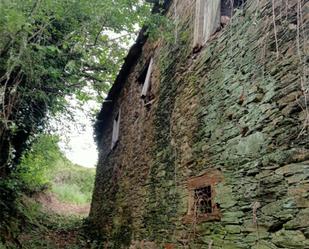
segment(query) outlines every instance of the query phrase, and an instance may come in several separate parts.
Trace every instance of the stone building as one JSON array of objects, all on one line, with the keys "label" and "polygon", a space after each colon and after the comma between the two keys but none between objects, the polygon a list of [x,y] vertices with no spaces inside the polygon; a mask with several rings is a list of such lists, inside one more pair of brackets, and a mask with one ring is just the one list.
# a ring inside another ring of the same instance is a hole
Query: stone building
[{"label": "stone building", "polygon": [[143,29],[130,51],[120,72],[104,103],[96,124],[96,132],[100,154],[92,205],[89,219],[105,241],[105,248],[230,248],[256,249],[289,248],[309,248],[309,201],[308,66],[308,42],[309,2],[304,0],[259,0],[235,1],[232,7],[229,0],[174,0],[155,5],[154,11],[159,11],[167,17],[167,24],[157,30],[159,38],[147,38]]}]

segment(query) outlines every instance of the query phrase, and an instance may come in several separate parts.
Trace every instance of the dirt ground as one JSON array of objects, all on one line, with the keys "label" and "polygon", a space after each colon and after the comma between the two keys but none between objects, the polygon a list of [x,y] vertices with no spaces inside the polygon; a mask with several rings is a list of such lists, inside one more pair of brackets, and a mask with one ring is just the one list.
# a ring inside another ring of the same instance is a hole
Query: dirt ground
[{"label": "dirt ground", "polygon": [[90,241],[83,235],[83,223],[89,212],[90,206],[89,204],[83,205],[64,203],[58,200],[54,194],[50,193],[42,193],[33,197],[32,201],[41,204],[42,207],[40,213],[35,219],[32,224],[28,224],[23,232],[17,237],[20,245],[18,248],[33,249],[65,249],[98,248],[90,245]]},{"label": "dirt ground", "polygon": [[40,203],[45,211],[55,213],[61,215],[77,215],[84,216],[86,217],[89,213],[90,208],[90,204],[81,204],[83,205],[69,203],[61,202],[61,201],[57,199],[56,195],[52,193],[46,193],[42,194],[42,193],[34,197],[36,201]]}]

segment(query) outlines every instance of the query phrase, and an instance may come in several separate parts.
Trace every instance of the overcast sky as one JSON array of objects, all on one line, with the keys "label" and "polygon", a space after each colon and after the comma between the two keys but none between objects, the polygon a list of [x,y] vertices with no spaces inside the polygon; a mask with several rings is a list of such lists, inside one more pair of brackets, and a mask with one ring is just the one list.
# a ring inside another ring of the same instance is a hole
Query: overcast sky
[{"label": "overcast sky", "polygon": [[52,121],[52,125],[55,132],[60,138],[59,144],[60,148],[64,153],[66,157],[74,163],[86,167],[95,167],[97,162],[98,156],[98,152],[94,141],[93,130],[93,126],[95,115],[94,116],[95,110],[99,110],[101,105],[94,101],[88,101],[87,103],[81,104],[73,97],[66,97],[69,104],[66,115],[64,113],[57,117],[57,120]]},{"label": "overcast sky", "polygon": [[60,146],[63,151],[68,159],[77,164],[86,167],[95,167],[97,162],[98,157],[98,153],[93,138],[93,133],[92,124],[90,120],[85,118],[83,121],[85,126],[83,130],[77,131],[79,130],[73,130],[69,135],[68,133],[69,138],[64,141],[60,141]]}]

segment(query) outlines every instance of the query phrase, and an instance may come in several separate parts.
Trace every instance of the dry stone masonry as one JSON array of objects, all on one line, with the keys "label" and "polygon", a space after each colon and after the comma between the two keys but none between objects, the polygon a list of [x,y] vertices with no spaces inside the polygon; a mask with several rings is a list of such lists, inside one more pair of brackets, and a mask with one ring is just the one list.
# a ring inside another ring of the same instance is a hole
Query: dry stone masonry
[{"label": "dry stone masonry", "polygon": [[[189,0],[165,1],[163,8],[169,21],[174,24],[161,39],[149,39],[141,34],[131,50],[119,75],[99,115],[96,127],[100,155],[90,216],[93,227],[105,242],[105,248],[163,248],[168,249],[179,248],[244,249],[309,248],[309,145],[308,120],[309,100],[308,71],[309,45],[308,40],[309,2],[304,0],[247,0],[245,5],[234,10],[234,14],[227,24],[223,23],[198,49],[194,44],[194,28],[196,24],[196,1]],[[145,78],[150,59],[151,63],[151,74],[146,96],[141,97],[144,82],[139,79]],[[114,121],[120,112],[118,139],[111,149]]]}]

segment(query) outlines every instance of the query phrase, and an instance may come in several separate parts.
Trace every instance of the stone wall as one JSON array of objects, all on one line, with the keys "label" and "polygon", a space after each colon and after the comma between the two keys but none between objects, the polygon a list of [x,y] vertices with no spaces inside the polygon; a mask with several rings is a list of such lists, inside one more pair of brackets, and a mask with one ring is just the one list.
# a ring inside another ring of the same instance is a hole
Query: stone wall
[{"label": "stone wall", "polygon": [[[132,69],[114,107],[112,114],[105,122],[90,219],[99,230],[105,241],[107,248],[302,248],[309,248],[309,181],[309,166],[308,97],[304,91],[308,86],[308,39],[309,3],[305,1],[291,0],[287,1],[275,0],[273,6],[272,1],[260,0],[247,1],[247,7],[237,11],[228,25],[213,35],[200,52],[193,54],[192,49],[194,14],[194,1],[178,0],[170,8],[168,15],[176,24],[166,38],[147,42],[137,63]],[[213,202],[218,206],[218,215],[212,219],[203,219],[190,213],[191,186],[202,181],[209,182],[213,189]],[[152,76],[152,90],[155,100],[148,109],[140,98],[141,86],[136,80],[149,57],[154,56],[155,65]],[[120,139],[114,150],[110,150],[113,118],[121,107]]]}]

